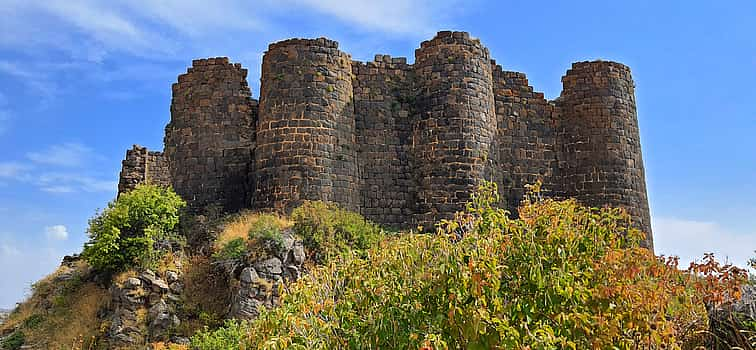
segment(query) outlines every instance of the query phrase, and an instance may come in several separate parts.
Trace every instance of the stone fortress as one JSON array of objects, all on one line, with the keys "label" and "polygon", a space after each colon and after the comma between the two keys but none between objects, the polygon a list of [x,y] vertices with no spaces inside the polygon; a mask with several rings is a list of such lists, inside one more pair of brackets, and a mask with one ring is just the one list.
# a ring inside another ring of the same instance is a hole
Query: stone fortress
[{"label": "stone fortress", "polygon": [[143,182],[170,186],[196,210],[213,204],[231,212],[246,208],[286,212],[306,200],[332,201],[386,226],[401,227],[430,224],[463,208],[481,180],[496,181],[509,209],[514,213],[528,185],[542,180],[546,195],[556,198],[574,197],[588,206],[617,206],[627,208],[636,226],[647,233],[646,246],[652,248],[651,228],[632,77],[628,66],[608,61],[577,62],[562,77],[563,89],[560,96],[551,102],[532,89],[523,73],[507,71],[490,58],[489,50],[466,32],[442,31],[415,50],[415,63],[409,64],[406,59],[377,54],[373,62],[358,62],[338,49],[338,43],[327,39],[291,39],[271,44],[263,57],[260,98],[254,100],[246,80],[247,70],[225,58],[196,59],[173,87],[170,123],[165,127],[164,152],[154,152],[138,146],[126,152],[119,184],[120,194]]}]

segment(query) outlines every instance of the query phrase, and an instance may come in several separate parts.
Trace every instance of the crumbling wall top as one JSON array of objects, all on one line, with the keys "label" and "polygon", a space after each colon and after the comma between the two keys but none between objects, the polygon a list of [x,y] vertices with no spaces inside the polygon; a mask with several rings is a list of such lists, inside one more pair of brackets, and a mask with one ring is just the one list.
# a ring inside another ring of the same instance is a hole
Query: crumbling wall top
[{"label": "crumbling wall top", "polygon": [[339,45],[337,41],[325,38],[326,37],[319,37],[321,38],[313,39],[293,38],[284,40],[269,44],[268,51],[273,50],[279,48],[290,46],[319,46],[329,48],[338,49]]}]

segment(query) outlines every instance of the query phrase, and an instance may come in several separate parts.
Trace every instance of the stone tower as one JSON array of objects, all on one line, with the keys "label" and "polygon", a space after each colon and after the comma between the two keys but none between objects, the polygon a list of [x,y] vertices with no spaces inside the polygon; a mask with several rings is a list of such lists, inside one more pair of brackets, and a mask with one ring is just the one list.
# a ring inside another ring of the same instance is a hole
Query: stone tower
[{"label": "stone tower", "polygon": [[137,147],[127,153],[118,190],[124,193],[143,181],[170,185],[195,209],[217,204],[230,213],[243,208],[288,212],[307,199],[329,201],[361,213],[373,221],[398,228],[422,225],[426,227],[461,210],[481,180],[496,181],[509,209],[515,216],[527,184],[543,181],[546,195],[558,198],[574,197],[586,205],[625,207],[632,216],[634,225],[647,233],[645,245],[652,249],[652,237],[632,78],[628,67],[618,63],[601,61],[575,63],[563,78],[561,97],[551,102],[533,88],[524,73],[507,71],[491,59],[487,47],[464,32],[443,31],[418,47],[413,65],[404,58],[376,54],[374,62],[357,62],[338,48],[338,42],[326,39],[291,39],[271,44],[263,56],[260,101],[253,100],[246,79],[247,70],[223,57],[198,60],[174,83],[170,122],[166,128],[165,155]]},{"label": "stone tower", "polygon": [[246,80],[247,70],[242,68],[240,64],[230,64],[227,58],[210,58],[193,61],[193,66],[178,78],[178,82],[173,85],[173,97],[171,105],[171,120],[165,131],[165,151],[174,190],[187,201],[190,208],[198,209],[208,205],[218,205],[230,211],[248,207],[250,182],[248,175],[253,164],[254,136],[253,127],[256,116],[257,102],[251,98],[251,93]]},{"label": "stone tower", "polygon": [[352,210],[358,210],[358,183],[357,179],[354,106],[350,56],[338,50],[338,44],[334,41],[322,38],[313,40],[305,39],[293,39],[271,44],[263,57],[261,87],[260,119],[257,124],[257,149],[255,153],[256,170],[250,176],[256,177],[253,206],[263,209],[288,210],[306,200],[318,200],[336,202]]},{"label": "stone tower", "polygon": [[492,78],[489,51],[476,39],[463,32],[440,32],[434,39],[422,43],[415,53],[416,100],[412,134],[412,154],[414,161],[413,170],[417,186],[417,223],[430,223],[442,218],[447,218],[456,211],[462,210],[483,177],[485,159],[490,151],[496,127]]},{"label": "stone tower", "polygon": [[634,92],[634,86],[629,67],[615,62],[596,61],[575,63],[562,79],[563,91],[557,103],[561,110],[558,146],[558,159],[561,172],[561,196],[574,197],[589,206],[602,206],[607,205],[627,208],[637,227],[648,233],[646,245],[652,247],[650,219]]}]

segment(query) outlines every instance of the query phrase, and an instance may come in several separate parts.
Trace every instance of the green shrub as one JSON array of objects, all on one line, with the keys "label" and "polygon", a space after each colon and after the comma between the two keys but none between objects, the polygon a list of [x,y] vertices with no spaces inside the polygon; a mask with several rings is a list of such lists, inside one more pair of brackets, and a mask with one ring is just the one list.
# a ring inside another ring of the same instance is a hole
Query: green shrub
[{"label": "green shrub", "polygon": [[273,254],[282,249],[283,245],[282,227],[280,225],[280,219],[276,216],[272,214],[260,214],[258,220],[251,225],[248,233],[248,237],[252,246],[261,247],[269,254]]},{"label": "green shrub", "polygon": [[350,251],[362,251],[372,246],[380,239],[385,236],[379,226],[367,220],[360,215],[338,207],[334,204],[319,202],[307,202],[293,211],[292,216],[294,223],[293,229],[295,233],[302,237],[304,245],[308,250],[308,255],[317,262],[323,262],[333,257],[338,256]]},{"label": "green shrub", "polygon": [[3,340],[1,344],[0,342],[0,347],[4,350],[17,350],[21,348],[24,344],[25,340],[25,336],[22,332],[17,330],[9,336]]},{"label": "green shrub", "polygon": [[[676,260],[655,257],[652,252],[639,246],[642,234],[629,226],[629,217],[621,210],[583,208],[575,200],[526,202],[519,210],[521,219],[510,219],[507,212],[494,206],[497,190],[488,184],[475,197],[467,213],[441,224],[438,235],[412,234],[388,238],[366,252],[365,256],[343,255],[311,270],[309,275],[290,286],[280,308],[266,311],[250,325],[245,349],[282,348],[307,349],[458,349],[641,349],[679,348],[688,335],[701,333],[700,315],[706,315],[702,300],[696,293],[690,281],[696,277],[677,269]],[[338,236],[339,245],[325,247],[326,252],[336,252],[353,239],[341,231],[343,223],[333,209],[323,204],[310,204],[295,213],[296,227],[318,250]]]},{"label": "green shrub", "polygon": [[242,238],[237,238],[230,241],[223,245],[221,249],[213,254],[213,258],[217,260],[225,260],[240,259],[244,257],[247,251],[247,242]]},{"label": "green shrub", "polygon": [[107,208],[90,220],[88,231],[90,239],[85,245],[82,255],[87,262],[96,270],[108,272],[117,272],[134,266],[150,264],[159,258],[156,254],[153,247],[156,240],[168,238],[173,232],[179,220],[179,209],[185,206],[185,202],[170,189],[151,185],[139,185],[134,190],[120,195],[118,199],[109,203]]},{"label": "green shrub", "polygon": [[203,331],[196,333],[191,339],[191,343],[192,349],[201,350],[231,350],[240,348],[248,336],[248,326],[246,322],[233,320],[226,320],[223,327],[214,330],[210,330],[206,327]]},{"label": "green shrub", "polygon": [[33,329],[40,325],[44,320],[44,316],[39,314],[35,314],[31,316],[24,320],[22,324],[24,328],[29,329]]}]

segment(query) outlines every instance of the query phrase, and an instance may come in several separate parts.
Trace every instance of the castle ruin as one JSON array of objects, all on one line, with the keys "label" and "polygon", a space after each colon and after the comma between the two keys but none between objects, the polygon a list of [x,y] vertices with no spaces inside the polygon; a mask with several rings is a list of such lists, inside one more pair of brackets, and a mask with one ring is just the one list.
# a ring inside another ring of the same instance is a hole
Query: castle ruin
[{"label": "castle ruin", "polygon": [[126,152],[119,184],[120,194],[143,182],[170,186],[195,209],[215,204],[231,212],[246,208],[286,212],[306,200],[332,201],[379,223],[395,227],[426,225],[462,209],[481,180],[495,181],[513,213],[525,193],[525,186],[542,180],[546,195],[558,198],[574,197],[588,206],[616,206],[628,209],[636,226],[646,233],[646,246],[652,248],[651,228],[631,69],[617,62],[599,61],[574,63],[562,79],[563,91],[555,101],[547,101],[542,93],[534,92],[523,73],[506,71],[491,58],[488,49],[466,32],[442,31],[415,50],[415,62],[378,54],[373,62],[358,62],[338,49],[338,43],[327,39],[291,39],[271,44],[263,57],[260,100],[253,99],[246,80],[247,70],[223,57],[196,60],[173,86],[170,121],[165,130],[165,152],[153,152],[138,146]]}]

